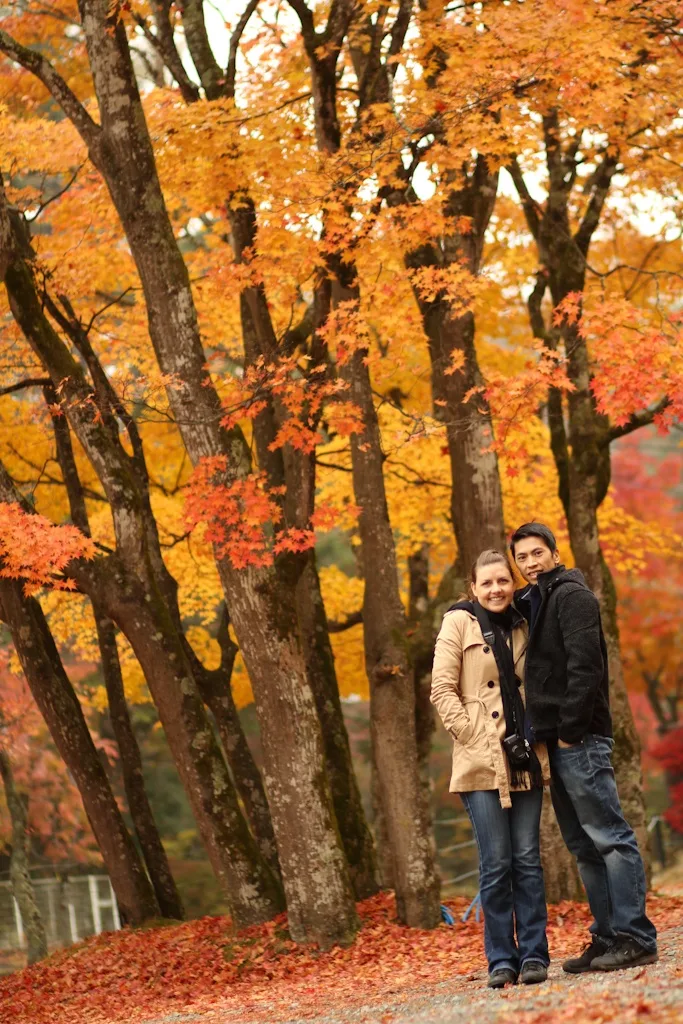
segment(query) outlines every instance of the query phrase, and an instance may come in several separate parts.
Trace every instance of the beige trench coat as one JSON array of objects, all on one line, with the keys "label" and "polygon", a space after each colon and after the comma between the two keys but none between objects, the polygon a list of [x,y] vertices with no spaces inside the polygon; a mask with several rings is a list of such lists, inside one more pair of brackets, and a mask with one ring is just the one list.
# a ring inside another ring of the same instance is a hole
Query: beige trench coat
[{"label": "beige trench coat", "polygon": [[[511,807],[509,766],[501,742],[505,735],[505,723],[498,669],[493,652],[485,641],[476,617],[464,609],[446,613],[436,644],[432,675],[431,700],[454,741],[450,792],[463,792],[498,789],[502,807]],[[527,628],[525,622],[512,631],[513,654],[517,678],[523,679],[525,654],[527,643]],[[546,744],[536,744],[534,748],[541,766],[544,783],[550,783],[550,772]],[[530,789],[530,782],[527,774],[525,786],[519,788]]]}]

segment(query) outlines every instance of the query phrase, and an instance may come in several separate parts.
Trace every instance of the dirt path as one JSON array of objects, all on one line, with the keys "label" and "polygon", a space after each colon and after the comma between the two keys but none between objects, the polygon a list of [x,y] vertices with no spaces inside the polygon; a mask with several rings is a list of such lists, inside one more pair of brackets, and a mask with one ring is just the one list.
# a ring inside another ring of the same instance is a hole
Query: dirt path
[{"label": "dirt path", "polygon": [[[548,982],[537,986],[519,986],[495,992],[487,989],[485,971],[425,988],[410,988],[382,1001],[358,1002],[340,1009],[321,1006],[319,1014],[298,1016],[296,1002],[292,1003],[290,1019],[284,1020],[278,1015],[280,1024],[466,1024],[560,1024],[604,1024],[673,1024],[683,1021],[683,925],[660,933],[660,962],[645,968],[611,973],[570,976],[563,972],[559,961],[552,965]],[[265,1001],[257,1011],[253,1005],[243,1012],[233,1005],[221,1007],[219,1003],[198,1012],[174,1013],[148,1019],[147,1024],[269,1024],[269,1004]]]}]

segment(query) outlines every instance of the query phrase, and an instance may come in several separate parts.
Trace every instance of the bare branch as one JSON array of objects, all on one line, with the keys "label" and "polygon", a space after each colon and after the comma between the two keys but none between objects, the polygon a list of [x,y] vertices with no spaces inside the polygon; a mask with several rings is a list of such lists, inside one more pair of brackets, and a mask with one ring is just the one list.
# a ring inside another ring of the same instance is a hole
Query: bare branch
[{"label": "bare branch", "polygon": [[512,178],[514,184],[520,199],[527,224],[531,233],[535,240],[538,240],[539,234],[542,211],[540,211],[539,205],[531,196],[526,185],[523,174],[516,157],[513,158],[507,169]]},{"label": "bare branch", "polygon": [[83,161],[76,169],[74,173],[66,185],[53,195],[40,204],[38,210],[30,217],[25,218],[30,224],[37,219],[50,204],[58,199],[69,190],[76,180],[79,174],[85,165],[86,161]]},{"label": "bare branch", "polygon": [[241,37],[249,21],[259,4],[259,0],[251,0],[240,18],[236,27],[231,36],[229,50],[229,57],[225,75],[226,79],[226,95],[234,98],[235,90],[236,66],[238,50]]},{"label": "bare branch", "polygon": [[200,96],[199,88],[190,78],[183,65],[174,40],[172,27],[169,18],[169,3],[165,0],[152,0],[156,33],[152,32],[147,24],[146,20],[139,12],[133,15],[135,22],[142,30],[146,39],[160,56],[169,72],[177,83],[184,100],[188,103],[196,102]]},{"label": "bare branch", "polygon": [[37,377],[33,378],[27,378],[11,385],[0,388],[0,396],[10,394],[34,386],[46,386],[52,383],[50,377]]},{"label": "bare branch", "polygon": [[330,633],[340,633],[346,631],[363,622],[363,612],[360,610],[350,614],[345,620],[339,622],[331,621],[328,622],[328,628]]}]

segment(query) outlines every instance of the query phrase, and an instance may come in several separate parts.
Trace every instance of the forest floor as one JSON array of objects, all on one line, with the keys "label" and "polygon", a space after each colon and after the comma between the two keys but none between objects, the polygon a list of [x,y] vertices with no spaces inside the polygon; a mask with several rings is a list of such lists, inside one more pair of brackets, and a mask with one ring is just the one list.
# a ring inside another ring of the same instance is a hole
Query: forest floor
[{"label": "forest floor", "polygon": [[358,905],[363,925],[353,946],[326,951],[294,945],[287,934],[285,917],[235,934],[226,918],[212,917],[181,924],[101,935],[52,955],[48,960],[0,980],[0,1024],[409,1024],[458,1024],[478,1019],[481,1024],[546,1024],[557,1022],[672,1024],[683,1019],[683,895],[651,895],[648,910],[660,933],[660,962],[632,971],[571,977],[561,972],[562,959],[581,950],[590,917],[585,903],[564,903],[550,907],[549,938],[553,962],[548,983],[534,987],[519,986],[498,992],[486,990],[481,922],[459,920],[469,900],[460,898],[448,902],[456,918],[456,927],[441,926],[433,932],[408,929],[396,923],[391,895],[384,893]]}]

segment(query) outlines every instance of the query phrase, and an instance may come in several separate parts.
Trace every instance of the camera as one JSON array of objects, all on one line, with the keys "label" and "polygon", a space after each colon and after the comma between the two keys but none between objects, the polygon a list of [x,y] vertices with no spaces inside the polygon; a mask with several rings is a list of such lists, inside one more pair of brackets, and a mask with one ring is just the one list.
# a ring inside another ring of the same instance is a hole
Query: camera
[{"label": "camera", "polygon": [[524,737],[514,733],[512,736],[505,737],[502,741],[511,768],[521,770],[529,767],[530,761],[530,744]]}]

